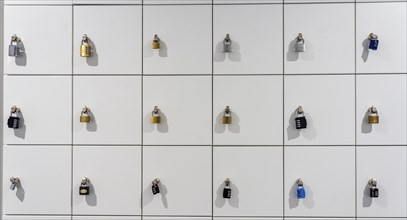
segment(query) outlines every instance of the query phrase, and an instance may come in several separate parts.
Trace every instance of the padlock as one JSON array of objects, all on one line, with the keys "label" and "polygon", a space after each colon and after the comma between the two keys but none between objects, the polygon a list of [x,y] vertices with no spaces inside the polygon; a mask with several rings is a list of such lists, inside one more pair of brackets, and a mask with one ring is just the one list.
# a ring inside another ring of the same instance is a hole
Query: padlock
[{"label": "padlock", "polygon": [[160,181],[158,178],[155,178],[152,182],[152,191],[153,195],[155,195],[159,193],[160,193],[160,189],[158,185]]},{"label": "padlock", "polygon": [[301,105],[297,109],[296,113],[297,115],[295,119],[296,130],[297,129],[303,129],[307,128],[307,121],[305,117],[304,112]]},{"label": "padlock", "polygon": [[302,199],[306,198],[306,193],[303,185],[303,181],[301,178],[296,181],[297,185],[296,191],[297,199]]},{"label": "padlock", "polygon": [[80,48],[80,56],[83,57],[90,57],[91,55],[91,48],[90,44],[89,39],[86,34],[83,34],[82,39],[81,45]]},{"label": "padlock", "polygon": [[161,123],[161,113],[159,108],[157,107],[159,106],[155,106],[154,109],[151,114],[150,119],[150,123],[153,124],[157,124]]},{"label": "padlock", "polygon": [[369,108],[368,123],[371,124],[378,124],[379,122],[379,117],[377,109],[375,106],[373,106]]},{"label": "padlock", "polygon": [[224,53],[228,53],[232,52],[232,42],[230,36],[230,34],[226,34],[226,37],[224,38],[223,45],[223,51]]},{"label": "padlock", "polygon": [[83,177],[85,178],[82,178],[81,184],[79,188],[79,195],[89,195],[90,193],[89,179],[87,177]]},{"label": "padlock", "polygon": [[19,45],[20,39],[16,36],[18,35],[12,35],[11,37],[11,41],[9,47],[9,51],[8,55],[12,57],[16,57],[20,56],[20,55],[22,51],[19,47]]},{"label": "padlock", "polygon": [[20,109],[18,107],[14,106],[11,108],[11,112],[7,122],[8,128],[18,129],[20,126],[20,119],[18,115],[20,111]]},{"label": "padlock", "polygon": [[305,52],[305,41],[302,35],[302,33],[299,33],[297,37],[296,36],[295,51],[298,52]]},{"label": "padlock", "polygon": [[379,43],[378,36],[378,35],[371,33],[370,33],[368,37],[369,43],[369,49],[373,50],[377,50],[378,48]]},{"label": "padlock", "polygon": [[160,49],[160,39],[157,34],[155,34],[153,39],[152,48],[153,49]]},{"label": "padlock", "polygon": [[379,197],[379,189],[377,187],[377,180],[373,178],[369,180],[370,190],[370,197],[375,198]]},{"label": "padlock", "polygon": [[232,124],[232,113],[229,106],[226,106],[222,119],[222,124]]},{"label": "padlock", "polygon": [[81,112],[80,121],[82,123],[89,123],[91,120],[91,118],[89,114],[90,111],[88,107],[85,106],[82,110]]},{"label": "padlock", "polygon": [[11,177],[10,180],[11,184],[10,188],[11,190],[15,190],[15,189],[20,182],[20,181],[19,177]]},{"label": "padlock", "polygon": [[225,181],[225,186],[223,190],[223,198],[228,199],[230,199],[232,194],[232,191],[230,187],[230,180],[228,177]]}]

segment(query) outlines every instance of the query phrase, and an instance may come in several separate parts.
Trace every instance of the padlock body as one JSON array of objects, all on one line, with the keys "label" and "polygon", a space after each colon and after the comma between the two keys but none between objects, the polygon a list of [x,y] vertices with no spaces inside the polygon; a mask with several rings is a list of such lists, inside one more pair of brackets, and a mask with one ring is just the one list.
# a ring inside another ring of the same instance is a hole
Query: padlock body
[{"label": "padlock body", "polygon": [[81,115],[80,118],[80,122],[83,123],[88,123],[92,120],[91,119],[89,115]]},{"label": "padlock body", "polygon": [[9,45],[9,53],[8,55],[12,57],[16,57],[20,55],[20,51],[18,47],[16,46],[18,45]]},{"label": "padlock body", "polygon": [[160,49],[160,42],[157,41],[153,41],[152,48],[153,49]]},{"label": "padlock body", "polygon": [[152,185],[152,191],[153,195],[155,195],[161,192],[160,191],[160,190],[158,185]]},{"label": "padlock body", "polygon": [[157,124],[161,123],[161,116],[157,115],[154,115],[150,117],[150,123],[153,124]]},{"label": "padlock body", "polygon": [[307,128],[307,121],[305,117],[303,116],[299,116],[301,117],[296,117],[295,120],[296,129],[303,129]]},{"label": "padlock body", "polygon": [[369,115],[368,118],[368,123],[371,124],[378,124],[379,122],[379,116],[377,115]]},{"label": "padlock body", "polygon": [[89,185],[81,185],[79,188],[79,195],[89,195],[89,191],[90,189]]},{"label": "padlock body", "polygon": [[15,116],[10,116],[8,119],[7,123],[8,127],[9,128],[18,129],[20,125],[20,118]]},{"label": "padlock body", "polygon": [[232,116],[230,115],[224,115],[222,119],[222,124],[232,124]]},{"label": "padlock body", "polygon": [[80,56],[83,57],[90,57],[91,55],[91,46],[87,44],[82,44],[80,48]]},{"label": "padlock body", "polygon": [[299,199],[304,199],[306,197],[306,193],[304,187],[300,186],[301,187],[297,187],[296,192],[298,200]]},{"label": "padlock body", "polygon": [[371,187],[370,190],[370,197],[375,198],[379,197],[379,189],[375,187]]},{"label": "padlock body", "polygon": [[373,50],[377,50],[378,48],[379,40],[370,40],[369,43],[369,49]]},{"label": "padlock body", "polygon": [[228,199],[232,198],[231,197],[231,195],[232,191],[231,188],[224,188],[223,193],[223,198]]},{"label": "padlock body", "polygon": [[305,43],[302,41],[298,42],[296,42],[295,49],[296,52],[305,52]]},{"label": "padlock body", "polygon": [[225,42],[223,46],[223,52],[228,53],[232,52],[232,46],[231,42]]},{"label": "padlock body", "polygon": [[11,190],[15,190],[15,189],[17,185],[18,184],[12,183],[10,187]]}]

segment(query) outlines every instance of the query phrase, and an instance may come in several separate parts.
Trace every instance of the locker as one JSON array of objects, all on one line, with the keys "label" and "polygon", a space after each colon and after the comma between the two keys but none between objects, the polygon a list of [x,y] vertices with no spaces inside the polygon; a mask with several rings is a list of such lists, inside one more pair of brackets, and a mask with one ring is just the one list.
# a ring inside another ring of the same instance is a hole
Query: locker
[{"label": "locker", "polygon": [[[3,153],[3,214],[8,215],[69,215],[71,212],[71,194],[70,196],[71,186],[70,182],[71,176],[71,146],[27,146],[15,145],[13,146],[3,146]],[[9,179],[12,177],[17,177],[21,180],[14,190],[10,189],[11,184]],[[64,220],[64,218],[58,217],[59,220]]]},{"label": "locker", "polygon": [[[4,74],[72,74],[72,64],[71,60],[72,50],[72,6],[44,6],[46,5],[38,6],[5,5],[4,9],[4,48],[8,48],[10,41],[10,36],[14,34],[21,38],[21,47],[24,52],[18,57],[9,57],[5,52],[3,53],[4,61]],[[48,19],[51,17],[55,19]]]},{"label": "locker", "polygon": [[[159,216],[167,215],[174,216],[210,216],[212,212],[211,191],[212,193],[211,182],[211,146],[184,146],[180,147],[174,146],[145,146],[143,152],[143,214]],[[152,180],[156,178],[160,178],[160,193],[155,195],[152,192]]]}]

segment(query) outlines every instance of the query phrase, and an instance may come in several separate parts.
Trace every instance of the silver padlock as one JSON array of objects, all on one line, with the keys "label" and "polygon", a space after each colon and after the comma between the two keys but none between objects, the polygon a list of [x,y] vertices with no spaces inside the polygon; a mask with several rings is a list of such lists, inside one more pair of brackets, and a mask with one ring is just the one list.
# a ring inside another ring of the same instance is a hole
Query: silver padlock
[{"label": "silver padlock", "polygon": [[230,34],[226,34],[226,37],[224,38],[223,45],[223,52],[226,53],[231,53],[232,51],[232,42],[230,36]]},{"label": "silver padlock", "polygon": [[302,35],[302,33],[299,33],[295,40],[296,42],[295,47],[295,51],[298,52],[305,52],[305,41]]},{"label": "silver padlock", "polygon": [[16,57],[20,56],[22,52],[21,48],[19,48],[19,43],[21,40],[17,37],[18,36],[14,34],[14,35],[11,36],[11,41],[9,47],[9,51],[8,55],[11,57]]},{"label": "silver padlock", "polygon": [[10,180],[11,184],[10,188],[11,190],[15,190],[15,189],[20,182],[20,178],[18,177],[11,177]]}]

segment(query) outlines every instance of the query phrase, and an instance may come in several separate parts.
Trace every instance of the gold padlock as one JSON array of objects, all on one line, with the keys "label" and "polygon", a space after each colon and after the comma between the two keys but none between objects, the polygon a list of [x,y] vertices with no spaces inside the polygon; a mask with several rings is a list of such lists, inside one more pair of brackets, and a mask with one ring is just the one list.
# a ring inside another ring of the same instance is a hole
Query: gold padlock
[{"label": "gold padlock", "polygon": [[161,123],[161,113],[158,107],[156,106],[155,106],[150,117],[150,123],[153,124],[157,124]]},{"label": "gold padlock", "polygon": [[375,106],[371,106],[373,107],[369,108],[368,123],[371,124],[378,124],[379,122],[379,117],[377,109]]},{"label": "gold padlock", "polygon": [[80,118],[80,122],[83,123],[88,123],[92,120],[91,119],[89,115],[89,111],[90,111],[88,107],[85,106],[82,110]]},{"label": "gold padlock", "polygon": [[229,106],[226,106],[225,111],[224,109],[224,114],[222,118],[222,124],[232,124],[232,113]]},{"label": "gold padlock", "polygon": [[91,55],[91,47],[89,43],[89,39],[85,33],[82,37],[82,42],[80,48],[80,56],[83,57],[90,57]]},{"label": "gold padlock", "polygon": [[160,49],[160,39],[156,33],[154,36],[154,37],[152,45],[152,49]]}]

